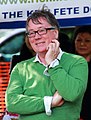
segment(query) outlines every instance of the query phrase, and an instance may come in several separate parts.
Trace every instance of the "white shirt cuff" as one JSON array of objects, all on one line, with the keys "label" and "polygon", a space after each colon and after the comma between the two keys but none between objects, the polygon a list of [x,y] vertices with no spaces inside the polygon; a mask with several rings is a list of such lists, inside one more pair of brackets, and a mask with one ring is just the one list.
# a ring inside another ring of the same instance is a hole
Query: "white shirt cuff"
[{"label": "white shirt cuff", "polygon": [[52,112],[51,109],[52,98],[54,97],[51,96],[45,96],[44,99],[44,103],[46,114],[46,115],[50,116]]},{"label": "white shirt cuff", "polygon": [[[59,61],[60,60],[56,59],[54,60],[53,60],[49,66],[49,68],[52,68],[58,65],[59,65]],[[46,76],[50,76],[48,72],[48,67],[46,67],[45,71],[44,69],[44,73]]]}]

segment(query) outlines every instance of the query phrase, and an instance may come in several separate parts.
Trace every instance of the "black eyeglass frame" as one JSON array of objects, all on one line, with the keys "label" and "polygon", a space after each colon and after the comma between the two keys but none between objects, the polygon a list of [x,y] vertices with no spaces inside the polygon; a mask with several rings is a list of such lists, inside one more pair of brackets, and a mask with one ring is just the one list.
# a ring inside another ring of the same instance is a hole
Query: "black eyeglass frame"
[{"label": "black eyeglass frame", "polygon": [[[43,34],[40,34],[40,31],[41,30],[33,31],[34,32],[34,36],[33,36],[34,38],[37,32],[40,36],[41,35],[47,34],[48,29],[49,30],[53,30],[57,28],[54,27],[49,27],[51,28],[43,28],[45,31],[45,33],[43,33],[41,32]],[[30,38],[33,38],[29,35],[32,35],[28,32],[30,31],[26,31],[26,35]]]}]

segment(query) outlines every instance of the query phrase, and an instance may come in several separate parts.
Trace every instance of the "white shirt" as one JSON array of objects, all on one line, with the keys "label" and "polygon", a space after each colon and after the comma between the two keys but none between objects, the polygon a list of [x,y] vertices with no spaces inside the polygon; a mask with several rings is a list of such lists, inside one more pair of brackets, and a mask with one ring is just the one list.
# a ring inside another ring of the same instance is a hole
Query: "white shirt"
[{"label": "white shirt", "polygon": [[[44,65],[45,66],[46,66],[46,70],[45,68],[44,73],[46,76],[50,76],[48,72],[48,71],[49,68],[53,67],[57,66],[58,64],[59,66],[59,60],[60,60],[62,55],[63,55],[64,52],[60,49],[60,52],[55,60],[53,60],[49,66],[50,67],[48,68],[47,65],[43,64],[38,57],[38,54],[36,54],[35,60],[32,62],[38,62]],[[51,105],[53,96],[45,96],[44,99],[44,103],[46,114],[46,115],[50,116],[52,112],[51,109]]]}]

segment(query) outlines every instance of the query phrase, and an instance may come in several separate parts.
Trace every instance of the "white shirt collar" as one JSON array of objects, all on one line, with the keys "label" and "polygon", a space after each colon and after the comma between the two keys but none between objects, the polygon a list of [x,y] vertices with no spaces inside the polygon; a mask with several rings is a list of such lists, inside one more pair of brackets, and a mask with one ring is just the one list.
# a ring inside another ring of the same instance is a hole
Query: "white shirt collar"
[{"label": "white shirt collar", "polygon": [[[38,56],[38,52],[35,57],[35,60],[32,62],[38,62],[44,65],[45,66],[40,60]],[[60,60],[64,52],[61,50],[61,47],[60,49],[60,53],[58,54],[57,59]]]}]

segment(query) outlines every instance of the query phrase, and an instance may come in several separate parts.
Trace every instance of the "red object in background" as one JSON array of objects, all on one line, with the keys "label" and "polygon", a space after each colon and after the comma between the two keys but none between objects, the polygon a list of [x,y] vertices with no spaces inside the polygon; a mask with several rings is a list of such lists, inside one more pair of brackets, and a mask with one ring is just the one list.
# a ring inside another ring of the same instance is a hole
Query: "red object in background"
[{"label": "red object in background", "polygon": [[5,112],[6,107],[5,104],[5,92],[8,85],[9,77],[10,63],[11,62],[0,62],[0,120],[3,120],[1,119]]}]

